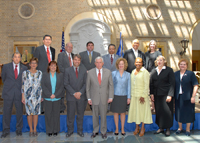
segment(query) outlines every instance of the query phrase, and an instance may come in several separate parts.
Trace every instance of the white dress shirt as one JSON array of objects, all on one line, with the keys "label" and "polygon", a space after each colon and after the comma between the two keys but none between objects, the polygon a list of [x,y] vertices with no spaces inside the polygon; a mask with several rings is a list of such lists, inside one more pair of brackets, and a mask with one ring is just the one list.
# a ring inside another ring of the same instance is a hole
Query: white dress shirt
[{"label": "white dress shirt", "polygon": [[161,70],[159,71],[158,67],[156,67],[156,70],[159,76],[160,72],[161,74],[162,69],[166,69],[166,66],[163,66]]},{"label": "white dress shirt", "polygon": [[73,54],[69,53],[67,51],[66,52],[68,57],[69,57],[69,54],[70,54],[71,62],[73,67],[73,62],[72,55]]},{"label": "white dress shirt", "polygon": [[133,47],[132,49],[134,53],[136,58],[138,57],[138,50],[135,50]]}]

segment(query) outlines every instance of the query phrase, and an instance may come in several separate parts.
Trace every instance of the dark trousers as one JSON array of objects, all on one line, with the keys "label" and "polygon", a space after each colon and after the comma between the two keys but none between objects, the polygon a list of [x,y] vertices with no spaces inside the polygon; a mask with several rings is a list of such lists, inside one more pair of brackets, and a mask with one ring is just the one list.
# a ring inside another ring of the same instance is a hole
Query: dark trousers
[{"label": "dark trousers", "polygon": [[66,108],[65,104],[64,103],[64,97],[62,97],[61,100],[60,111],[64,111]]},{"label": "dark trousers", "polygon": [[67,101],[67,123],[68,133],[72,133],[74,131],[74,127],[75,113],[77,109],[77,116],[76,120],[77,124],[77,132],[83,132],[83,122],[84,112],[86,108],[87,102],[87,100],[80,100],[76,101]]},{"label": "dark trousers", "polygon": [[56,133],[60,132],[60,104],[61,100],[55,101],[51,102],[53,101],[48,101],[44,99],[45,116],[45,117],[46,133]]},{"label": "dark trousers", "polygon": [[4,99],[3,110],[3,133],[9,133],[10,131],[10,123],[12,111],[13,106],[13,102],[15,104],[16,112],[16,117],[17,121],[16,126],[16,132],[21,132],[23,125],[23,105],[21,101],[22,100],[18,100],[14,99],[10,100]]}]

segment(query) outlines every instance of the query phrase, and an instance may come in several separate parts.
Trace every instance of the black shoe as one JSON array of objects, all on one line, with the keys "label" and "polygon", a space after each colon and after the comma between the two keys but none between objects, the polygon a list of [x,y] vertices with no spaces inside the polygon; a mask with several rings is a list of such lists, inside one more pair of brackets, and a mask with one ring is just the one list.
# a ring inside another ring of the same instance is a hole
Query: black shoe
[{"label": "black shoe", "polygon": [[18,136],[22,136],[22,132],[21,131],[17,131],[16,134]]},{"label": "black shoe", "polygon": [[183,130],[178,130],[174,133],[179,134],[183,132]]},{"label": "black shoe", "polygon": [[64,113],[64,111],[60,111],[60,113]]},{"label": "black shoe", "polygon": [[98,133],[93,133],[91,136],[91,138],[95,138],[97,134],[98,136]]},{"label": "black shoe", "polygon": [[73,132],[69,133],[66,133],[66,137],[70,137],[73,133]]},{"label": "black shoe", "polygon": [[10,134],[8,133],[2,133],[1,138],[4,138]]},{"label": "black shoe", "polygon": [[190,132],[186,131],[185,134],[186,136],[190,136]]},{"label": "black shoe", "polygon": [[53,136],[57,136],[57,133],[54,133]]},{"label": "black shoe", "polygon": [[120,133],[115,133],[113,134],[117,136],[119,134]]},{"label": "black shoe", "polygon": [[84,134],[81,132],[76,133],[81,137],[84,137]]},{"label": "black shoe", "polygon": [[107,134],[105,133],[106,134],[101,134],[103,139],[106,139],[107,138]]},{"label": "black shoe", "polygon": [[163,129],[159,129],[155,132],[153,133],[156,134],[164,133],[164,130]]},{"label": "black shoe", "polygon": [[41,114],[44,114],[44,111],[42,111]]},{"label": "black shoe", "polygon": [[48,133],[48,136],[51,137],[52,135],[52,133]]},{"label": "black shoe", "polygon": [[167,129],[165,133],[165,136],[168,137],[170,136],[170,130]]},{"label": "black shoe", "polygon": [[122,136],[125,136],[127,134],[125,133],[121,133]]}]

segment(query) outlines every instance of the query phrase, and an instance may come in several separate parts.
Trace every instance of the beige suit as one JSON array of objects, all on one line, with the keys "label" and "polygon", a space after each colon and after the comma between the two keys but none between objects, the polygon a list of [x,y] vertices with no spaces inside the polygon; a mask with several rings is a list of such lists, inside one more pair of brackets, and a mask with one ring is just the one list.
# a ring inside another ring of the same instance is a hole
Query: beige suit
[{"label": "beige suit", "polygon": [[107,130],[106,115],[107,111],[107,107],[108,103],[107,102],[109,98],[113,98],[114,96],[114,90],[112,78],[112,74],[111,73],[108,69],[102,68],[102,76],[101,85],[99,85],[98,79],[97,77],[96,68],[94,68],[89,71],[88,72],[86,86],[86,92],[87,98],[92,100],[93,116],[93,133],[98,133],[99,129],[99,115],[100,113],[101,121],[101,129],[100,129],[102,134],[105,134]]}]

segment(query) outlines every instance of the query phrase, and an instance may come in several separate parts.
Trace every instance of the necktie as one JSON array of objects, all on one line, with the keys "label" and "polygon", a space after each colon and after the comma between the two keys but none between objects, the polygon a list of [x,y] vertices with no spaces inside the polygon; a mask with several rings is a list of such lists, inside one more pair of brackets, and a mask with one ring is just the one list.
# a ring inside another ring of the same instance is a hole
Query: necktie
[{"label": "necktie", "polygon": [[99,85],[101,85],[101,73],[99,69],[98,78]]},{"label": "necktie", "polygon": [[48,63],[51,62],[50,54],[49,47],[47,47],[47,53]]},{"label": "necktie", "polygon": [[17,69],[18,65],[15,65],[15,71],[14,69],[15,79],[17,79],[18,75],[18,70]]},{"label": "necktie", "polygon": [[68,58],[70,65],[71,68],[72,64],[70,55],[69,53]]},{"label": "necktie", "polygon": [[89,60],[91,64],[92,59],[91,52],[89,52]]},{"label": "necktie", "polygon": [[113,58],[111,54],[111,66],[113,63]]},{"label": "necktie", "polygon": [[78,79],[78,72],[76,67],[76,76]]}]

